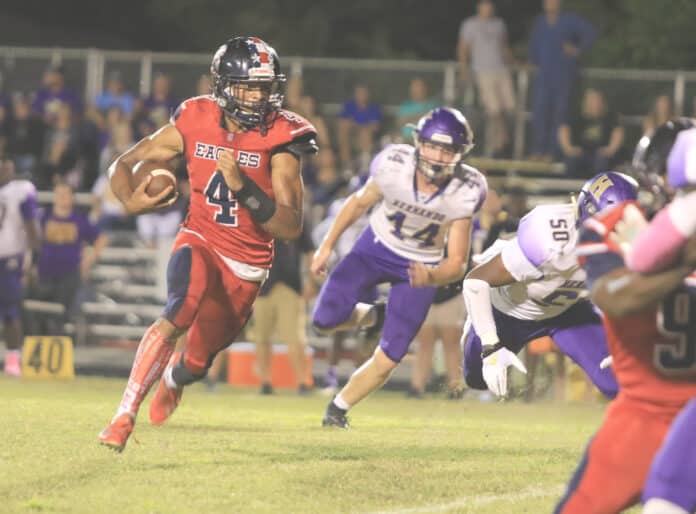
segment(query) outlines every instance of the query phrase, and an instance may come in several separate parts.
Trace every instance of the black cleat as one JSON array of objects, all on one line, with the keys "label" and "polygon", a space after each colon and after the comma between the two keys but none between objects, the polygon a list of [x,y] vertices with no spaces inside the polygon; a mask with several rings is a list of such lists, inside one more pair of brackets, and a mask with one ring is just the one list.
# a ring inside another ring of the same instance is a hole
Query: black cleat
[{"label": "black cleat", "polygon": [[262,395],[273,395],[274,393],[272,385],[269,383],[263,383],[259,392]]},{"label": "black cleat", "polygon": [[349,430],[350,426],[346,411],[336,406],[332,401],[328,406],[323,418],[322,423],[322,427],[335,427]]},{"label": "black cleat", "polygon": [[375,324],[369,327],[365,328],[364,333],[365,338],[369,340],[380,335],[385,322],[386,308],[386,303],[382,301],[378,301],[373,305],[374,311],[376,314],[376,320]]}]

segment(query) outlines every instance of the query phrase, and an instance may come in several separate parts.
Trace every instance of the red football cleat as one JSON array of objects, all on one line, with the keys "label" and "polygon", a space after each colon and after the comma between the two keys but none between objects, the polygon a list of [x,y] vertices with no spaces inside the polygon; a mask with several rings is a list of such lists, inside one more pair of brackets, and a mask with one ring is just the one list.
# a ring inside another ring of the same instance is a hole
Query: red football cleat
[{"label": "red football cleat", "polygon": [[104,445],[118,452],[122,452],[134,427],[134,417],[127,413],[123,413],[114,419],[105,429],[100,432],[99,437],[100,444]]},{"label": "red football cleat", "polygon": [[155,425],[161,425],[170,417],[177,407],[181,399],[183,392],[183,387],[179,387],[175,389],[167,388],[164,377],[161,378],[157,389],[151,401],[149,409],[149,415],[151,423]]}]

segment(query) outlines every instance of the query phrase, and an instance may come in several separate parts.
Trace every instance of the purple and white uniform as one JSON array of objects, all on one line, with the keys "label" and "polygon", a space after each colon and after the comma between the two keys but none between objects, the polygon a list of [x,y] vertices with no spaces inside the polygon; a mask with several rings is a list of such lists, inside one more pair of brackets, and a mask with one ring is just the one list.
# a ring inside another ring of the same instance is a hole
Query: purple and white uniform
[{"label": "purple and white uniform", "polygon": [[[500,254],[505,267],[515,279],[515,283],[491,289],[491,301],[496,329],[500,342],[516,354],[531,340],[550,335],[562,351],[582,367],[596,385],[606,396],[614,397],[619,389],[611,369],[600,370],[600,362],[609,355],[601,321],[587,297],[585,271],[578,265],[575,250],[577,238],[575,206],[571,204],[537,206],[520,221],[517,237],[506,241],[498,240],[478,261],[485,262]],[[481,341],[469,318],[465,330],[465,348],[464,371],[466,382],[472,388],[487,389],[482,373]]]},{"label": "purple and white uniform", "polygon": [[486,180],[480,172],[468,166],[462,166],[462,173],[454,176],[433,195],[424,195],[416,190],[416,162],[414,146],[400,144],[388,146],[373,159],[370,168],[371,178],[380,190],[383,198],[370,215],[369,224],[362,233],[351,250],[338,264],[322,287],[313,315],[313,323],[320,328],[332,328],[347,320],[360,298],[377,284],[388,282],[392,285],[388,298],[385,322],[379,346],[389,358],[398,363],[402,359],[426,316],[436,291],[434,287],[414,288],[409,285],[408,270],[409,262],[413,261],[436,265],[443,258],[446,232],[456,219],[471,218],[483,203],[487,189]]},{"label": "purple and white uniform", "polygon": [[27,245],[25,229],[25,221],[35,219],[37,215],[36,190],[34,185],[30,182],[25,180],[13,180],[0,187],[0,316],[5,322],[15,319],[20,315],[21,309],[22,291],[21,280],[23,260]]}]

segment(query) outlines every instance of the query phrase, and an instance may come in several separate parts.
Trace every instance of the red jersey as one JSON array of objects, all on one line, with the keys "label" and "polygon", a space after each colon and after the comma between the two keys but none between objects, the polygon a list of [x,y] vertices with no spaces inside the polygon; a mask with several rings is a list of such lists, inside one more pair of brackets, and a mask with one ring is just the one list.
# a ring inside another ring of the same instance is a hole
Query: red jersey
[{"label": "red jersey", "polygon": [[[613,359],[612,366],[623,395],[654,404],[659,407],[679,409],[684,403],[696,396],[696,295],[685,286],[668,295],[657,307],[652,307],[635,314],[619,318],[602,315],[609,349]],[[618,246],[609,240],[609,235],[623,216],[625,207],[636,202],[624,202],[587,220],[581,229],[577,252],[580,264],[586,270],[588,287],[592,287],[593,282],[613,269],[625,267],[623,255]]]},{"label": "red jersey", "polygon": [[180,104],[170,121],[181,132],[184,142],[184,152],[191,189],[191,197],[189,211],[183,227],[204,237],[221,255],[249,265],[266,268],[270,268],[273,251],[273,238],[254,221],[246,208],[237,202],[220,173],[216,172],[216,163],[219,153],[226,149],[233,150],[240,169],[258,185],[269,197],[273,198],[270,161],[273,154],[295,140],[316,136],[316,130],[311,123],[300,116],[289,111],[281,110],[270,128],[263,136],[259,130],[234,133],[227,131],[222,110],[211,96],[200,96],[188,99]]}]

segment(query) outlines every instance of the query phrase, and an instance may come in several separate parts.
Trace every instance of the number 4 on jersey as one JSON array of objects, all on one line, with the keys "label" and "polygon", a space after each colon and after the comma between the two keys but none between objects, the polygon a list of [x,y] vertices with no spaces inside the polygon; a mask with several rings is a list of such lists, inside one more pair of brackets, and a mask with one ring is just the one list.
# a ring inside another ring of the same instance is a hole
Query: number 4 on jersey
[{"label": "number 4 on jersey", "polygon": [[236,212],[238,208],[237,201],[229,189],[220,173],[214,172],[205,189],[204,193],[208,204],[217,206],[218,210],[214,218],[216,222],[228,226],[237,227],[237,217]]}]

